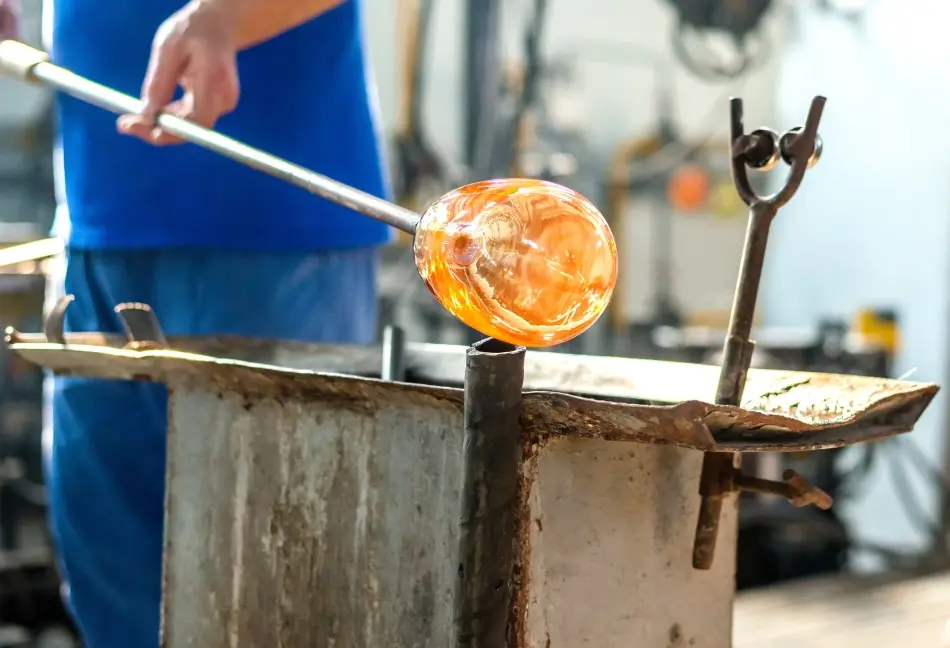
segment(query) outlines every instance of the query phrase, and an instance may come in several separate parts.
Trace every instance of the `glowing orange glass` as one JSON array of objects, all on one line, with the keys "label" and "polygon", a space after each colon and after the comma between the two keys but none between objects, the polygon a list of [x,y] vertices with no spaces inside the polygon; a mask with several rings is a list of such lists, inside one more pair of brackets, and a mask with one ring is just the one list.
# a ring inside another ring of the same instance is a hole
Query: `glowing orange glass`
[{"label": "glowing orange glass", "polygon": [[484,334],[509,343],[533,347],[546,347],[566,342],[587,330],[601,315],[610,301],[618,273],[616,244],[607,222],[594,205],[583,196],[558,184],[533,179],[505,179],[473,183],[446,194],[427,209],[417,227],[413,245],[415,261],[421,277],[440,304],[461,321]]}]

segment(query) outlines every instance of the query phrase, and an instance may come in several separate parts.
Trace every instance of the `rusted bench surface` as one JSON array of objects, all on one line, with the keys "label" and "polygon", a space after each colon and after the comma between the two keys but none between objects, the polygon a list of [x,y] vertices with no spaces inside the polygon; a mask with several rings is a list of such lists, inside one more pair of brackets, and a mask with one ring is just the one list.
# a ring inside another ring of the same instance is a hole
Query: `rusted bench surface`
[{"label": "rusted bench surface", "polygon": [[[882,438],[909,431],[937,393],[937,385],[870,377],[754,369],[750,370],[741,408],[711,404],[719,369],[709,365],[529,351],[525,368],[525,424],[539,432],[556,436],[561,429],[585,430],[591,437],[655,443],[669,443],[701,450],[796,451],[836,447]],[[246,379],[260,383],[294,385],[319,384],[321,389],[366,389],[367,383],[332,374],[379,376],[382,352],[376,347],[314,345],[233,338],[168,338],[170,349],[139,351],[125,349],[126,338],[92,333],[67,335],[67,345],[46,343],[44,336],[8,331],[8,343],[24,359],[60,372],[115,378],[138,377],[162,382],[167,374],[197,373],[216,381]],[[462,391],[433,385],[462,385],[466,346],[409,343],[406,348],[406,367],[412,384],[378,385],[376,396],[399,397],[415,394],[459,403]]]}]

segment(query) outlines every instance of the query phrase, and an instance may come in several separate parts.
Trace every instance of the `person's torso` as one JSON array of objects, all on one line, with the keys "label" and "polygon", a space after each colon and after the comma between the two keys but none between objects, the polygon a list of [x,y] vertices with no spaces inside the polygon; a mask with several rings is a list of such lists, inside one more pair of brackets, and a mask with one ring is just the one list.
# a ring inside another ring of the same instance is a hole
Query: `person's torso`
[{"label": "person's torso", "polygon": [[[295,187],[190,144],[160,148],[117,134],[113,114],[63,95],[57,99],[65,193],[71,225],[71,245],[82,248],[205,247],[258,250],[315,250],[366,247],[388,240],[389,228]],[[241,98],[236,112],[222,118],[216,128],[227,135],[375,195],[388,193],[379,139],[374,90],[370,82],[363,49],[360,0],[350,0],[325,15],[239,55]],[[125,3],[103,3],[92,0],[49,0],[53,8],[50,50],[53,61],[94,81],[134,96],[139,94],[154,34],[163,20],[182,7],[179,0],[153,0]]]}]

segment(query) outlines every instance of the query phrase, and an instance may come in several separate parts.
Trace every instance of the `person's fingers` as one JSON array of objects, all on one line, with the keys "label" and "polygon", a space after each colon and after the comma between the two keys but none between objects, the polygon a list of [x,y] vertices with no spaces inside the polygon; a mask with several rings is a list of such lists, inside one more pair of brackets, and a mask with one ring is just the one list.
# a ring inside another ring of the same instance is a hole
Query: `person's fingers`
[{"label": "person's fingers", "polygon": [[[125,115],[120,117],[117,123],[119,131],[123,134],[135,137],[149,144],[161,146],[180,143],[179,139],[161,130],[155,123],[153,119],[140,115]],[[162,113],[177,116],[185,116],[189,111],[190,97],[187,93],[183,98],[166,106]]]},{"label": "person's fingers", "polygon": [[[169,20],[157,33],[142,90],[142,108],[139,114],[121,116],[117,121],[118,131],[157,145],[179,143],[178,139],[158,129],[155,121],[162,112],[173,114],[210,129],[221,116],[234,110],[240,93],[235,56],[233,50],[215,43],[221,39],[192,37],[176,32],[175,21]],[[185,96],[173,103],[175,93],[180,85],[185,91]]]},{"label": "person's fingers", "polygon": [[161,29],[152,47],[152,51],[141,92],[143,106],[139,114],[122,115],[117,121],[118,132],[140,138],[148,143],[155,139],[152,133],[155,129],[155,121],[162,110],[173,101],[182,73],[187,65],[187,57],[183,43],[172,35],[162,35]]},{"label": "person's fingers", "polygon": [[221,114],[221,89],[216,71],[217,63],[213,56],[202,50],[197,50],[193,57],[186,83],[188,99],[185,112],[181,116],[199,125],[211,128]]},{"label": "person's fingers", "polygon": [[[235,64],[219,56],[197,51],[189,57],[189,66],[182,83],[185,89],[185,93],[182,98],[168,106],[164,112],[182,118],[206,128],[213,128],[220,117],[234,110],[238,100],[239,91]],[[153,127],[147,141],[160,146],[181,143],[180,139]]]},{"label": "person's fingers", "polygon": [[174,37],[157,40],[153,48],[141,93],[143,103],[142,116],[153,121],[164,108],[172,102],[180,80],[188,64],[187,55],[183,43]]},{"label": "person's fingers", "polygon": [[237,107],[240,95],[240,86],[236,60],[232,57],[219,60],[214,72],[215,84],[218,89],[218,109],[221,116],[233,112]]},{"label": "person's fingers", "polygon": [[[192,109],[193,99],[193,94],[187,91],[182,98],[169,104],[163,112],[166,114],[186,118]],[[153,125],[152,125],[148,132],[146,141],[151,144],[158,146],[164,146],[181,143],[182,140]]]},{"label": "person's fingers", "polygon": [[239,92],[236,67],[234,60],[219,52],[199,49],[192,56],[184,85],[189,96],[188,112],[180,116],[208,128],[212,128],[221,116],[234,110],[237,104]]},{"label": "person's fingers", "polygon": [[[195,59],[195,74],[190,74],[184,83],[186,90],[182,98],[166,106],[163,113],[182,118],[206,128],[212,128],[223,113],[230,111],[224,110],[232,101],[228,92],[209,72],[212,69]],[[148,142],[155,145],[162,146],[181,143],[180,139],[156,127],[147,121],[144,125],[149,128],[147,135],[144,128],[138,132],[147,137]]]},{"label": "person's fingers", "polygon": [[19,12],[17,4],[14,0],[0,0],[0,40],[9,39],[15,39],[19,38]]},{"label": "person's fingers", "polygon": [[[183,97],[165,107],[161,112],[183,118],[207,128],[212,128],[221,116],[235,110],[239,96],[239,86],[235,64],[228,60],[195,53],[190,56],[188,68],[181,83],[187,90]],[[166,145],[180,143],[179,139],[155,127],[155,117],[146,114],[121,116],[117,122],[120,132],[136,137],[155,145]]]},{"label": "person's fingers", "polygon": [[150,133],[154,130],[154,126],[150,119],[146,119],[139,115],[123,115],[117,121],[117,127],[120,133],[138,138],[146,141],[150,141],[151,137]]}]

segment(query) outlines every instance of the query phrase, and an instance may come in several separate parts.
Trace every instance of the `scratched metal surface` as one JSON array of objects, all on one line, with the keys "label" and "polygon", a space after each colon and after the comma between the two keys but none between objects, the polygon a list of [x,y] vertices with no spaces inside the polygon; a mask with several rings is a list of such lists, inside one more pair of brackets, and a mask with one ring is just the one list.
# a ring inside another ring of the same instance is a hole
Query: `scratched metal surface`
[{"label": "scratched metal surface", "polygon": [[[750,371],[742,408],[712,405],[704,400],[712,395],[718,375],[717,367],[682,363],[531,352],[527,353],[523,423],[527,434],[542,437],[565,435],[656,443],[670,443],[703,450],[789,451],[836,447],[910,431],[937,391],[937,385],[866,377],[760,370]],[[121,341],[94,335],[70,339],[68,346],[34,342],[36,338],[10,333],[12,348],[27,360],[58,371],[103,377],[148,379],[163,382],[185,376],[219,389],[275,398],[289,394],[323,394],[346,400],[393,402],[403,399],[433,399],[458,406],[462,399],[460,390],[430,385],[458,385],[462,381],[465,347],[442,345],[409,345],[407,358],[413,380],[428,384],[387,383],[375,380],[323,373],[331,371],[370,376],[379,373],[379,349],[352,347],[328,347],[243,340],[170,340],[170,345],[183,351],[134,351],[117,348]],[[200,351],[236,359],[225,359],[196,354]]]},{"label": "scratched metal surface", "polygon": [[547,442],[538,453],[531,488],[527,577],[528,599],[526,648],[730,648],[734,591],[738,502],[731,494],[724,505],[720,525],[719,549],[709,570],[695,570],[692,565],[692,548],[699,506],[698,488],[703,455],[673,446],[610,442],[588,439],[562,438]]},{"label": "scratched metal surface", "polygon": [[331,390],[312,395],[301,391],[282,399],[249,399],[245,394],[173,383],[169,425],[168,478],[163,648],[262,648],[267,646],[361,648],[444,648],[453,644],[451,599],[455,573],[461,466],[461,415],[453,401],[425,397],[370,404],[360,399],[335,399]]},{"label": "scratched metal surface", "polygon": [[[453,581],[457,577],[461,478],[462,414],[454,399],[419,397],[369,402],[375,393],[347,399],[334,389],[255,396],[196,383],[191,375],[171,376],[163,648],[257,647],[440,648],[453,645]],[[712,571],[693,571],[690,548],[696,511],[700,454],[672,446],[564,438],[531,445],[522,467],[531,494],[529,518],[520,540],[526,548],[523,578],[529,591],[520,613],[530,620],[511,648],[572,648],[588,640],[605,648],[666,645],[723,648],[729,645],[735,552],[721,551]],[[734,497],[723,515],[723,546],[735,546],[736,510]]]}]

